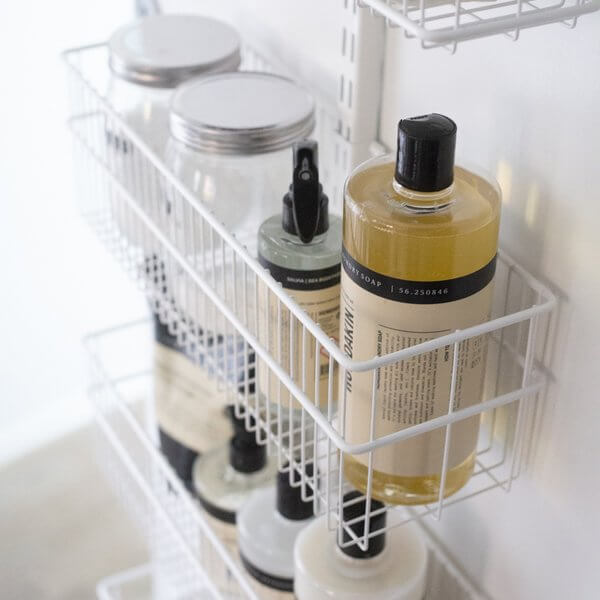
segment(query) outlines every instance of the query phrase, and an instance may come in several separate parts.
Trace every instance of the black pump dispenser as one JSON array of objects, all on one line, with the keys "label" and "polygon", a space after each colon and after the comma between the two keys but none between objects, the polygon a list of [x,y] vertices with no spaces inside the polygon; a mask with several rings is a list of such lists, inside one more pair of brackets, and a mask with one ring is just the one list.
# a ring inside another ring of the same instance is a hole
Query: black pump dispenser
[{"label": "black pump dispenser", "polygon": [[[384,504],[374,499],[371,501],[371,515],[368,529],[369,533],[380,531],[382,532],[374,536],[369,539],[369,545],[366,551],[362,550],[356,543],[340,548],[343,553],[353,558],[364,559],[372,558],[380,554],[385,549],[385,538],[386,512],[382,510],[384,508]],[[349,526],[357,537],[364,536],[364,531],[365,521],[359,517],[364,517],[366,509],[366,500],[360,492],[355,490],[345,494],[343,498],[344,505],[343,512],[343,518],[345,522],[358,520]],[[344,528],[342,539],[343,543],[348,543],[352,538]],[[372,514],[374,511],[381,511],[376,514]],[[350,504],[353,501],[357,502]]]},{"label": "black pump dispenser", "polygon": [[310,243],[315,236],[326,232],[329,228],[328,209],[328,197],[324,194],[322,186],[319,182],[318,161],[318,146],[315,140],[304,140],[293,144],[293,179],[288,191],[283,199],[282,228],[288,233],[298,236],[303,243]]},{"label": "black pump dispenser", "polygon": [[441,114],[434,113],[401,120],[398,125],[395,179],[397,183],[411,190],[423,192],[433,192],[440,191],[448,187],[453,183],[454,173],[454,160],[457,128],[455,123],[449,118]]},{"label": "black pump dispenser", "polygon": [[[246,430],[244,417],[238,418],[235,416],[233,407],[228,407],[234,430],[234,434],[229,443],[229,461],[232,468],[238,472],[247,473],[252,473],[260,470],[266,465],[266,446],[257,443],[255,431],[250,432]],[[255,422],[254,418],[250,416],[250,423],[252,427]]]},{"label": "black pump dispenser", "polygon": [[[304,520],[313,517],[313,500],[305,501],[302,498],[302,491],[300,485],[294,486],[290,485],[290,474],[286,471],[278,471],[276,487],[276,501],[277,511],[284,517],[290,520]],[[305,468],[307,477],[312,477],[313,473],[313,465],[309,462]],[[295,484],[300,484],[300,476],[296,470],[293,470],[292,477]]]}]

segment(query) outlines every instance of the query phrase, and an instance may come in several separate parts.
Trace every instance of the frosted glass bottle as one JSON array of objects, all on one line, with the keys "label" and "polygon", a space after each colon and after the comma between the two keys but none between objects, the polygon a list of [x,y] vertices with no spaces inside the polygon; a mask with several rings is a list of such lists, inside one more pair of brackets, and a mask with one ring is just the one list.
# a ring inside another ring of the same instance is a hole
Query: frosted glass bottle
[{"label": "frosted glass bottle", "polygon": [[[497,184],[475,173],[453,165],[457,125],[442,115],[433,114],[399,121],[397,154],[373,159],[358,167],[347,180],[345,192],[340,335],[345,352],[358,360],[388,353],[489,320],[497,251],[501,199]],[[448,413],[453,348],[447,347],[377,370],[375,438]],[[438,498],[445,436],[444,428],[377,449],[373,454],[373,496],[385,502],[404,504],[428,503]],[[480,418],[476,416],[453,424],[444,496],[449,496],[467,483],[473,471]],[[481,402],[487,345],[485,336],[461,342],[454,410]],[[351,373],[340,384],[346,396],[346,435],[352,444],[369,441],[370,428],[372,373]],[[366,491],[368,455],[345,458],[345,476],[357,489]]]},{"label": "frosted glass bottle", "polygon": [[[428,556],[425,543],[415,524],[409,523],[385,533],[386,513],[372,514],[384,506],[380,502],[372,500],[369,532],[375,534],[369,540],[369,547],[365,552],[355,544],[343,547],[336,544],[337,532],[328,531],[327,514],[315,520],[300,533],[297,539],[294,552],[295,567],[294,578],[294,590],[297,600],[372,600],[422,600],[425,592]],[[344,521],[348,523],[357,518],[357,522],[349,526],[357,536],[362,536],[364,531],[364,517],[366,505],[364,499],[356,501],[361,495],[354,491],[344,495],[344,503],[356,502],[344,508]],[[343,542],[351,541],[348,533],[344,531]]]},{"label": "frosted glass bottle", "polygon": [[[258,235],[258,257],[260,262],[291,296],[321,328],[327,336],[336,339],[339,331],[339,292],[342,233],[340,217],[329,215],[328,200],[319,181],[317,143],[307,140],[294,145],[294,171],[288,193],[283,198],[283,211],[267,219],[260,227]],[[290,372],[290,313],[282,307],[280,327],[276,303],[268,301],[266,285],[259,288],[259,340],[265,344],[284,369]],[[315,343],[306,344],[304,358],[302,354],[302,325],[296,321],[293,375],[299,387],[305,386],[306,395],[312,400],[316,399],[315,384],[317,379],[319,390],[319,405],[326,411],[328,396],[328,357],[323,355],[318,359],[319,376],[315,375]],[[277,377],[262,362],[259,371],[260,393],[272,403],[277,402],[284,408],[289,407],[290,393],[281,386]],[[337,377],[334,377],[332,400],[337,398]]]},{"label": "frosted glass bottle", "polygon": [[277,462],[267,457],[266,446],[256,442],[255,433],[246,431],[244,419],[237,419],[230,408],[230,414],[233,421],[235,433],[228,443],[203,454],[195,460],[193,468],[193,490],[209,516],[209,520],[219,535],[230,548],[235,547],[236,535],[235,524],[238,512],[253,491],[270,485],[277,472]]}]

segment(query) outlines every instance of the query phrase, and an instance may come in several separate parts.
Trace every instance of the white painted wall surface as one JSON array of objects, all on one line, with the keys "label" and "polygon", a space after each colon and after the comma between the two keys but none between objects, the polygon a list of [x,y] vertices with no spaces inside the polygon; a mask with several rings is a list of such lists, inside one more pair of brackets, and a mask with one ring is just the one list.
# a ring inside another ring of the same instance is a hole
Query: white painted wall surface
[{"label": "white painted wall surface", "polygon": [[499,38],[464,43],[454,57],[443,51],[424,51],[394,31],[388,34],[381,137],[390,147],[394,143],[397,118],[435,111],[453,116],[459,126],[458,155],[496,174],[504,192],[501,241],[504,248],[557,292],[560,302],[551,368],[556,380],[547,393],[543,422],[532,463],[509,495],[496,491],[450,509],[437,529],[473,575],[495,599],[598,599],[600,584],[598,537],[600,533],[600,483],[598,460],[600,453],[600,405],[598,401],[600,348],[600,188],[598,184],[600,146],[600,13],[583,18],[574,32],[558,25],[524,32],[518,44]]},{"label": "white painted wall surface", "polygon": [[66,75],[59,53],[68,47],[102,40],[123,21],[131,18],[132,6],[120,0],[93,4],[74,0],[57,3],[38,0],[34,2],[13,2],[3,6],[0,21],[0,50],[3,83],[0,87],[0,197],[2,208],[0,223],[0,253],[3,258],[0,292],[0,464],[15,458],[85,422],[92,414],[86,398],[87,365],[81,342],[83,336],[90,331],[143,315],[146,311],[145,302],[78,215],[78,200],[73,191],[71,140],[65,124],[67,113]]}]

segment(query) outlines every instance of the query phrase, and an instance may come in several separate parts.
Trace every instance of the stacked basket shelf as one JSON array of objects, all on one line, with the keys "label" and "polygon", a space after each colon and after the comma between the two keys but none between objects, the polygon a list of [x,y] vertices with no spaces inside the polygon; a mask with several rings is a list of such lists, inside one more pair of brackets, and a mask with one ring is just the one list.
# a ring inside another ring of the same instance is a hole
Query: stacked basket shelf
[{"label": "stacked basket shelf", "polygon": [[[375,449],[438,429],[445,435],[440,490],[444,488],[453,423],[481,414],[482,424],[475,472],[469,484],[456,494],[410,510],[389,506],[388,529],[429,515],[439,520],[445,507],[498,487],[508,492],[527,459],[545,376],[536,359],[542,354],[548,316],[555,303],[550,291],[506,255],[500,252],[492,319],[486,323],[364,362],[349,359],[274,281],[239,240],[232,236],[171,173],[163,162],[108,103],[104,94],[108,77],[105,45],[95,45],[66,52],[72,106],[69,124],[75,143],[76,170],[84,217],[149,298],[156,313],[196,360],[216,366],[211,371],[219,380],[223,393],[275,457],[280,467],[297,471],[304,496],[313,500],[316,514],[327,514],[330,529],[350,536],[349,544],[369,545],[369,535],[357,536],[342,517],[343,495],[349,489],[343,475],[347,455],[366,455],[372,478],[372,454]],[[91,391],[112,477],[142,520],[142,528],[153,538],[154,558],[165,567],[166,579],[178,589],[227,597],[255,597],[255,593],[235,559],[227,553],[202,516],[199,509],[155,447],[152,418],[139,418],[118,389],[129,377],[112,375],[103,364],[102,335],[89,338],[94,377]],[[391,435],[378,437],[373,427],[371,437],[360,444],[349,442],[344,430],[345,394],[334,397],[334,379],[349,372],[369,372],[374,379],[379,369],[448,346],[455,348],[447,414]],[[338,107],[324,100],[317,90],[313,90],[318,101],[318,134],[323,150],[325,185],[339,201],[341,183],[350,166],[365,151],[352,141],[350,104],[342,97]],[[289,321],[291,342],[327,358],[329,382],[327,397],[305,389],[306,373],[320,366],[302,359],[299,373],[279,360],[283,335],[277,334],[278,348],[265,344],[259,325],[259,297],[265,299],[276,320],[271,326],[279,333],[284,320]],[[158,256],[173,285],[220,334],[241,341],[234,346],[239,359],[220,362],[203,338],[204,333],[182,320],[161,287],[156,285],[144,257]],[[482,335],[489,337],[484,399],[478,405],[456,410],[452,404],[461,342]],[[432,541],[433,564],[447,589],[450,579],[463,591],[457,598],[476,596]],[[156,207],[157,196],[167,196],[184,226],[175,228]],[[395,12],[391,4],[370,0],[364,2],[392,22],[402,21],[405,11]],[[116,133],[129,152],[126,166],[114,156],[106,132]],[[279,71],[247,48],[243,66]],[[261,394],[250,393],[251,389],[262,389],[259,378],[278,381]],[[289,391],[302,408],[290,419],[293,408],[283,391]],[[242,362],[247,384],[240,386],[239,374],[231,371]],[[429,598],[437,598],[435,577],[431,574]],[[362,522],[371,519],[369,493]],[[307,463],[318,463],[314,476],[307,473]],[[348,62],[361,62],[348,49]],[[101,589],[109,597],[112,581]],[[582,13],[594,4],[579,4]],[[228,582],[226,590],[214,581]],[[145,576],[143,569],[131,576]]]}]

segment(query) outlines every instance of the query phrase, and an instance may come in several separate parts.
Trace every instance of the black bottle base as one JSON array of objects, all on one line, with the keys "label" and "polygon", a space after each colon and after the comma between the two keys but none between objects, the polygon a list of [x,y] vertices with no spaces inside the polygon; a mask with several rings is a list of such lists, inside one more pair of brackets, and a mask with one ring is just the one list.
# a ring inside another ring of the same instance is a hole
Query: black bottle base
[{"label": "black bottle base", "polygon": [[195,459],[198,457],[199,453],[185,446],[172,437],[159,427],[159,431],[160,447],[161,451],[173,469],[189,491],[193,491],[192,478],[192,470]]},{"label": "black bottle base", "polygon": [[229,511],[217,506],[201,497],[201,496],[194,492],[198,500],[205,511],[216,519],[223,522],[230,524],[236,524],[236,513]]},{"label": "black bottle base", "polygon": [[282,591],[286,591],[293,592],[293,579],[283,578],[268,574],[255,566],[242,554],[240,552],[240,558],[242,563],[250,575],[262,584],[268,587]]}]

